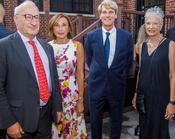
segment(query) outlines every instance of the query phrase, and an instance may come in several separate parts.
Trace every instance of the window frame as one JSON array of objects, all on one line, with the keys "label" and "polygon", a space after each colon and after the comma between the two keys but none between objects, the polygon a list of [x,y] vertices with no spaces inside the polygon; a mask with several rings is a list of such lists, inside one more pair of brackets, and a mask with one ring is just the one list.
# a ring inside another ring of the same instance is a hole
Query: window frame
[{"label": "window frame", "polygon": [[162,8],[163,11],[165,11],[165,0],[144,0],[144,8],[145,10],[149,8],[154,6],[158,6],[158,7]]},{"label": "window frame", "polygon": [[[88,9],[89,7],[89,9],[85,11],[85,9],[83,12],[83,9],[80,9],[82,4],[83,4],[82,0],[70,0],[69,7],[71,8],[67,9],[65,8],[67,4],[65,1],[66,5],[65,3],[64,7],[62,7],[56,6],[54,5],[59,5],[59,3],[62,3],[66,0],[56,0],[58,1],[54,0],[50,0],[50,12],[57,12],[70,13],[85,14],[93,14],[93,0],[90,0],[84,1],[84,7],[85,5],[84,10],[87,6]],[[78,6],[77,6],[78,8],[76,9],[76,2]],[[56,10],[55,6],[56,7],[58,8]],[[79,6],[78,4],[79,2]],[[53,4],[54,6],[52,6]]]}]

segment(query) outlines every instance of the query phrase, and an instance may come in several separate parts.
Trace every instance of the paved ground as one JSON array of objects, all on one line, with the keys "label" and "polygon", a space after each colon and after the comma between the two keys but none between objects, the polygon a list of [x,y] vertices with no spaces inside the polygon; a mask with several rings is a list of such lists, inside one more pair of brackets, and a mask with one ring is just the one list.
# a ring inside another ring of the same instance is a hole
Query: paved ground
[{"label": "paved ground", "polygon": [[173,120],[171,120],[169,124],[170,134],[171,139],[175,139],[175,119]]},{"label": "paved ground", "polygon": [[[128,112],[123,114],[123,119],[122,130],[121,139],[138,139],[138,137],[136,136],[134,136],[134,130],[138,123],[138,114],[136,112],[132,111],[133,112]],[[103,139],[109,139],[109,133],[110,125],[109,118],[105,118],[103,121]],[[88,132],[88,139],[91,139],[90,128],[90,124],[87,124]]]},{"label": "paved ground", "polygon": [[[132,111],[130,112],[124,113],[123,116],[122,130],[121,139],[138,139],[138,136],[135,136],[134,133],[135,128],[138,124],[138,113],[134,111]],[[103,139],[109,139],[109,133],[110,125],[109,118],[105,118],[103,121]],[[174,120],[170,122],[170,133],[171,139],[175,139],[175,120]],[[88,139],[91,139],[90,128],[90,124],[87,124],[88,132]]]}]

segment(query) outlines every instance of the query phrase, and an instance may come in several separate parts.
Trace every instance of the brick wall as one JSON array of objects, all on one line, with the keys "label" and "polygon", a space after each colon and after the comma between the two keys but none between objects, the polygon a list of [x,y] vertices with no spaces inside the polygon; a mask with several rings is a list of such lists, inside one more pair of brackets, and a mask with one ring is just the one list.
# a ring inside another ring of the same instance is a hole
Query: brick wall
[{"label": "brick wall", "polygon": [[98,11],[97,9],[99,4],[100,4],[102,0],[94,0],[93,5],[93,7],[94,11],[93,9],[94,14],[98,17],[99,16]]},{"label": "brick wall", "polygon": [[169,14],[173,14],[174,11],[175,13],[175,0],[166,0],[166,8],[164,9],[166,9],[165,13],[169,15]]},{"label": "brick wall", "polygon": [[135,10],[136,8],[136,0],[123,0],[124,8],[128,10]]},{"label": "brick wall", "polygon": [[17,5],[17,0],[4,0],[5,15],[5,25],[9,28],[13,30],[16,30],[14,21],[13,20],[14,9]]},{"label": "brick wall", "polygon": [[[13,15],[14,9],[17,5],[17,0],[4,0],[4,7],[6,11],[5,21],[5,25],[9,28],[15,31],[16,30],[15,25],[13,19]],[[44,38],[48,38],[48,22],[51,17],[51,15],[49,15],[49,11],[50,7],[49,2],[51,0],[44,0],[44,10],[45,12],[41,14],[41,23],[40,32],[40,36]],[[123,9],[122,8],[131,10],[135,10],[136,4],[136,0],[113,0],[116,1],[116,2],[121,4],[119,8]],[[166,14],[172,14],[172,11],[175,11],[175,0],[166,0]],[[93,8],[94,14],[97,18],[98,16],[97,8],[100,3],[103,0],[94,0],[93,3]],[[76,18],[72,16],[71,16],[71,18]]]},{"label": "brick wall", "polygon": [[[40,30],[39,34],[42,38],[47,39],[48,37],[48,25],[49,19],[54,15],[50,15],[49,13],[50,9],[50,5],[49,1],[51,0],[45,0],[43,1],[44,3],[44,13],[41,13],[40,26]],[[13,31],[17,31],[16,30],[15,24],[13,20],[14,9],[17,5],[17,0],[5,0],[4,3],[4,7],[6,12],[5,21],[4,19],[5,23],[6,27],[7,27],[13,30]],[[96,16],[98,16],[97,7],[100,3],[103,0],[94,0],[93,4],[94,14]],[[74,16],[70,16],[71,19],[73,19],[76,17]]]}]

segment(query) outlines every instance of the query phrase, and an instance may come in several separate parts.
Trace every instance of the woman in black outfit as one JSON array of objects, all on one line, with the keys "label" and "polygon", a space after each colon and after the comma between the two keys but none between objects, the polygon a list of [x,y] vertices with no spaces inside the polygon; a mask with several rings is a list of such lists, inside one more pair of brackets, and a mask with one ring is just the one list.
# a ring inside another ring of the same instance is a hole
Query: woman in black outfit
[{"label": "woman in black outfit", "polygon": [[147,39],[143,44],[141,48],[139,53],[140,57],[140,65],[138,81],[137,88],[137,95],[135,95],[135,99],[140,97],[137,96],[143,96],[141,101],[137,99],[135,103],[140,102],[145,105],[138,103],[137,107],[142,106],[139,110],[143,110],[143,106],[145,106],[145,113],[140,114],[140,132],[139,139],[169,139],[168,120],[175,116],[175,43],[163,37],[160,32],[163,24],[163,19],[164,15],[162,10],[158,7],[154,7],[147,10],[145,16],[145,28]]}]

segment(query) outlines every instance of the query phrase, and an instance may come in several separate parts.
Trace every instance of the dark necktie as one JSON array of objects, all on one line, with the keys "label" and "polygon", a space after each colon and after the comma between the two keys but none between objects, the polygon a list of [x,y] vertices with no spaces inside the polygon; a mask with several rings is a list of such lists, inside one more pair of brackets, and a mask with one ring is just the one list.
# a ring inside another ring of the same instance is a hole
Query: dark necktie
[{"label": "dark necktie", "polygon": [[40,98],[43,102],[47,104],[48,101],[50,97],[50,93],[47,80],[46,75],[44,68],[43,63],[37,49],[35,42],[33,40],[29,40],[31,41],[28,41],[31,46],[32,46],[34,53],[34,59],[36,70],[38,76],[39,88],[40,94]]},{"label": "dark necktie", "polygon": [[108,32],[106,32],[106,38],[104,46],[105,50],[106,61],[108,65],[109,56],[110,48],[110,42],[109,37],[110,33]]}]

